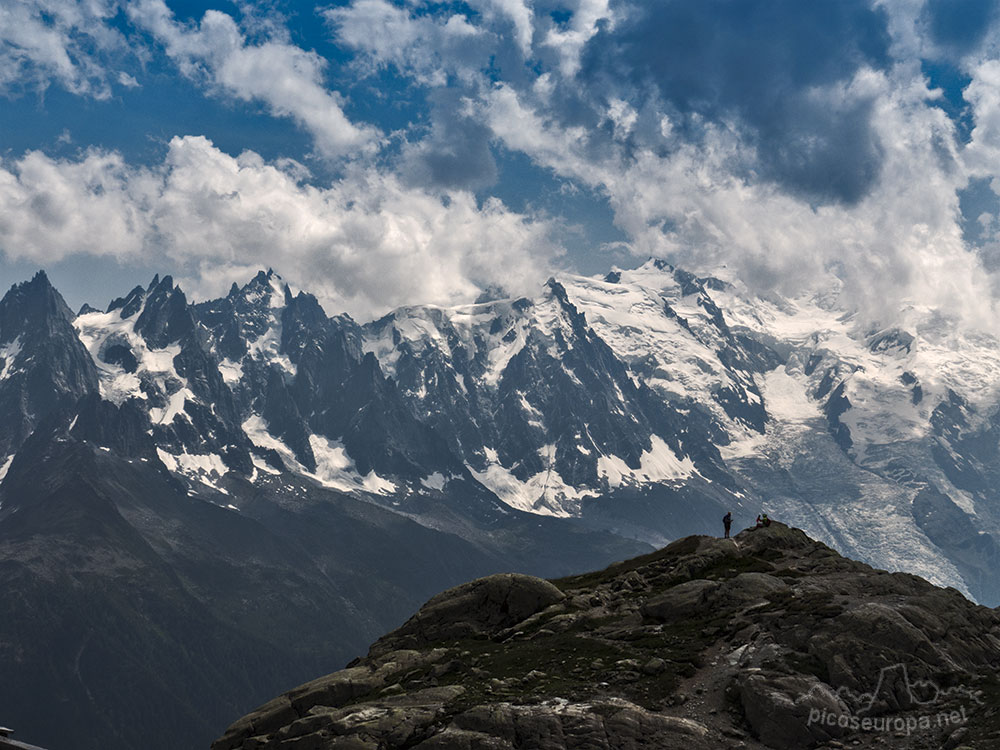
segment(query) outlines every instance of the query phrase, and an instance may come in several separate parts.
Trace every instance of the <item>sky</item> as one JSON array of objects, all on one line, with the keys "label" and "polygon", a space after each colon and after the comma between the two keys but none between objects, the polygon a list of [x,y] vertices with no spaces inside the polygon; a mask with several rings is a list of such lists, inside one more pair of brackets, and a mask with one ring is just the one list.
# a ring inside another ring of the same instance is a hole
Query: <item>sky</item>
[{"label": "sky", "polygon": [[265,267],[318,296],[328,311],[367,320],[402,304],[466,304],[487,293],[530,294],[561,270],[593,274],[659,257],[703,274],[724,266],[757,294],[796,295],[836,283],[839,303],[874,324],[890,324],[899,310],[917,305],[971,325],[994,326],[1000,286],[1000,0],[471,0],[460,2],[353,0],[316,5],[282,0],[196,3],[161,0],[11,0],[0,4],[0,281],[4,288],[44,268],[74,308],[86,301],[98,307],[158,274],[171,274],[193,300],[218,296]]}]

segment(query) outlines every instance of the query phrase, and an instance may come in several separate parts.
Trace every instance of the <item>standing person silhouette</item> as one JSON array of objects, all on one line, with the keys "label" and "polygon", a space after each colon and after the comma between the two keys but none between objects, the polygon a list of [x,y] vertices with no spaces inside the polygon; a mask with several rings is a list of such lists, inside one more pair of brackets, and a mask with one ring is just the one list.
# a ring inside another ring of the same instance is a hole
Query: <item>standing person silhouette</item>
[{"label": "standing person silhouette", "polygon": [[730,530],[732,522],[732,516],[731,512],[727,512],[727,513],[723,518],[723,522],[725,531],[724,538],[730,538]]}]

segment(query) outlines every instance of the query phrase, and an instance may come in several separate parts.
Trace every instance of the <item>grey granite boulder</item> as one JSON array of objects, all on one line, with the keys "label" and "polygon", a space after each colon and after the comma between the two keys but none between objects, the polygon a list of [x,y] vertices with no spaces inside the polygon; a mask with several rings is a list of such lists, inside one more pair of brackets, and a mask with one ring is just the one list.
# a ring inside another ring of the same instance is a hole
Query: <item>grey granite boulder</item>
[{"label": "grey granite boulder", "polygon": [[[851,718],[850,710],[828,686],[811,676],[770,674],[758,672],[742,674],[738,679],[740,701],[750,726],[765,745],[776,750],[799,750],[846,735],[848,727],[840,727],[840,717]],[[831,715],[835,719],[832,727],[827,721]]]}]

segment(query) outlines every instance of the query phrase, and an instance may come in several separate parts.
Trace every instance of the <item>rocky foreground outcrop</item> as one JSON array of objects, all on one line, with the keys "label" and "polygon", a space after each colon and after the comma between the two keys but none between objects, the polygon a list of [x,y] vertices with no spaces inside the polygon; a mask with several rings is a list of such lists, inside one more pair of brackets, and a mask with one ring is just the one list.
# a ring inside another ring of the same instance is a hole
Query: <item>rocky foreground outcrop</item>
[{"label": "rocky foreground outcrop", "polygon": [[739,748],[795,749],[815,747],[1000,748],[1000,612],[972,604],[954,589],[940,589],[913,575],[883,572],[843,557],[799,531],[776,523],[766,529],[748,530],[729,540],[688,536],[657,552],[589,574],[550,582],[522,575],[497,575],[467,583],[436,596],[400,628],[374,643],[368,655],[342,670],[291,690],[234,723],[212,750],[648,750]]}]

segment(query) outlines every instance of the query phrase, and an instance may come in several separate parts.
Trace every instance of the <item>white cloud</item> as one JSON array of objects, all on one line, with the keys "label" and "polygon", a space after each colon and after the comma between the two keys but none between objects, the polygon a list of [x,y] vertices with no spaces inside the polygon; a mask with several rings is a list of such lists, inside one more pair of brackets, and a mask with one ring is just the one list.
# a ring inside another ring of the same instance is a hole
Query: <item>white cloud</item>
[{"label": "white cloud", "polygon": [[377,145],[378,133],[373,127],[352,123],[344,112],[341,97],[324,86],[323,79],[326,61],[318,55],[281,40],[250,44],[233,19],[227,14],[213,10],[206,11],[198,25],[179,24],[162,0],[141,0],[128,6],[128,14],[135,24],[153,34],[186,76],[206,82],[211,88],[246,101],[258,101],[267,105],[273,115],[291,118],[312,135],[320,153],[327,157],[340,157],[373,150]]},{"label": "white cloud", "polygon": [[119,11],[116,0],[91,0],[84,2],[69,0],[18,0],[0,4],[0,94],[24,88],[43,90],[54,80],[72,93],[106,100],[111,94],[108,72],[102,60],[105,54],[124,49],[126,45],[120,33],[108,26],[107,21]]},{"label": "white cloud", "polygon": [[118,154],[90,150],[76,161],[54,160],[39,152],[32,152],[0,169],[0,247],[7,257],[16,260],[32,260],[42,263],[55,262],[76,253],[125,257],[137,252],[139,238],[148,233],[151,223],[145,211],[157,186],[157,180],[148,171],[129,169]]},{"label": "white cloud", "polygon": [[537,162],[563,176],[582,181],[593,188],[611,181],[610,171],[618,166],[595,160],[589,148],[592,133],[582,125],[564,127],[544,112],[536,109],[510,85],[499,83],[484,93],[480,103],[480,114],[497,138],[509,148],[529,155]]},{"label": "white cloud", "polygon": [[352,4],[324,11],[324,16],[331,25],[339,43],[360,53],[360,66],[368,72],[392,64],[424,85],[445,86],[451,73],[468,80],[477,76],[483,57],[484,30],[471,24],[463,14],[452,14],[444,18],[412,15],[405,9],[383,0],[357,0]]},{"label": "white cloud", "polygon": [[471,0],[470,5],[490,17],[501,17],[510,22],[514,30],[514,41],[525,58],[531,57],[532,41],[534,32],[533,21],[534,14],[530,3],[523,2],[523,0]]},{"label": "white cloud", "polygon": [[964,97],[971,104],[975,124],[965,156],[968,169],[975,176],[987,176],[1000,175],[1000,60],[987,60],[977,65],[972,72],[972,79],[964,93]]},{"label": "white cloud", "polygon": [[56,160],[34,151],[0,169],[0,248],[10,258],[50,263],[77,252],[159,262],[179,276],[190,276],[187,289],[198,297],[225,293],[232,281],[262,267],[272,266],[293,282],[317,294],[331,313],[345,310],[363,319],[407,303],[452,304],[471,301],[485,284],[498,284],[517,294],[532,291],[549,270],[550,261],[561,251],[550,238],[551,225],[507,210],[496,198],[479,205],[470,193],[455,191],[441,197],[403,186],[395,177],[358,167],[327,189],[300,183],[301,170],[291,163],[270,164],[251,151],[232,158],[203,137],[173,138],[165,162],[155,168],[133,168],[114,153],[90,152],[78,161]]},{"label": "white cloud", "polygon": [[[858,132],[873,139],[871,180],[856,200],[813,203],[767,177],[766,156],[756,151],[759,141],[735,115],[710,121],[689,112],[678,112],[626,80],[601,79],[607,88],[591,91],[578,75],[583,50],[603,22],[609,30],[626,21],[604,0],[576,0],[564,24],[547,23],[535,32],[531,6],[518,0],[483,0],[473,4],[482,14],[462,21],[487,38],[504,18],[515,26],[515,43],[544,57],[541,72],[494,82],[482,73],[497,47],[486,45],[474,57],[440,43],[442,20],[379,0],[360,0],[328,14],[339,23],[339,40],[364,51],[375,64],[394,64],[423,84],[446,85],[446,71],[463,69],[466,83],[463,115],[483,122],[497,141],[562,177],[605,193],[635,255],[659,254],[701,271],[726,263],[757,290],[796,293],[827,283],[832,273],[843,282],[842,304],[861,308],[868,320],[888,320],[905,304],[936,306],[977,323],[993,317],[990,279],[976,254],[962,239],[958,195],[972,174],[1000,175],[1000,68],[994,60],[980,65],[967,95],[977,111],[973,144],[963,151],[951,121],[934,103],[942,94],[928,90],[917,57],[930,47],[922,36],[920,0],[885,2],[895,64],[881,73],[861,66],[851,78],[813,86],[800,94],[809,112],[853,113],[871,101],[873,116]],[[793,167],[795,148],[809,149],[806,140],[788,146]],[[808,123],[793,136],[809,139]],[[832,160],[821,166],[836,170]],[[819,140],[816,149],[831,148]]]},{"label": "white cloud", "polygon": [[580,57],[585,45],[597,32],[598,22],[606,19],[613,23],[614,19],[608,0],[576,0],[567,27],[552,27],[546,35],[543,44],[555,50],[559,58],[559,67],[563,76],[572,78],[580,69]]},{"label": "white cloud", "polygon": [[138,80],[133,76],[123,71],[120,71],[117,77],[118,82],[123,86],[127,88],[135,88],[140,86]]}]

